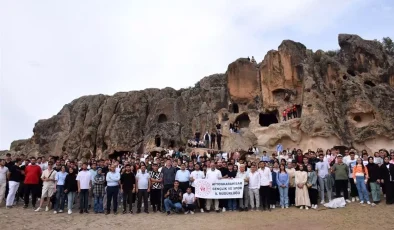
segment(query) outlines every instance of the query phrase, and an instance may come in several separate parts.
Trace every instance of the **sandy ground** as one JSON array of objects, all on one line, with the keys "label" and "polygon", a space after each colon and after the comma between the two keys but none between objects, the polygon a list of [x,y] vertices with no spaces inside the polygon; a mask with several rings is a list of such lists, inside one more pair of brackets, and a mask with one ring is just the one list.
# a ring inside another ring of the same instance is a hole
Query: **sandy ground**
[{"label": "sandy ground", "polygon": [[364,207],[357,203],[352,203],[345,208],[332,210],[321,208],[318,210],[300,210],[294,207],[287,209],[275,209],[271,212],[252,212],[198,213],[192,215],[176,214],[169,216],[161,213],[139,214],[132,215],[128,214],[115,216],[112,214],[106,216],[102,214],[79,214],[75,209],[73,214],[69,215],[65,213],[54,215],[52,211],[35,213],[31,208],[24,210],[20,205],[11,209],[0,208],[0,230],[37,229],[43,230],[68,229],[78,230],[87,229],[141,229],[145,230],[152,229],[169,229],[174,230],[183,229],[213,229],[217,230],[224,229],[263,229],[267,228],[278,229],[311,229],[315,230],[324,229],[357,229],[357,230],[378,228],[380,230],[387,229],[394,230],[394,205],[389,206],[384,204],[381,204],[375,207],[367,206]]}]

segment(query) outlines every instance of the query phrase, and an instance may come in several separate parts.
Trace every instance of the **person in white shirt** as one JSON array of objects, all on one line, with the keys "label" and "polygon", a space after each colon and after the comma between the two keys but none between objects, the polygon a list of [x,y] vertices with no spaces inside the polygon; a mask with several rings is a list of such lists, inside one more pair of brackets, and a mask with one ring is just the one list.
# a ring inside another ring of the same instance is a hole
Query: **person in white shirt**
[{"label": "person in white shirt", "polygon": [[91,187],[92,183],[91,178],[91,174],[87,169],[87,163],[82,163],[82,169],[78,174],[76,179],[77,181],[79,197],[80,197],[80,214],[84,213],[82,212],[88,213],[88,201],[89,191]]},{"label": "person in white shirt", "polygon": [[187,189],[188,186],[189,188],[190,175],[190,171],[188,170],[186,170],[186,167],[185,163],[182,163],[181,165],[181,169],[176,172],[175,180],[178,180],[180,184],[179,186],[183,193],[185,193]]},{"label": "person in white shirt", "polygon": [[[212,182],[216,181],[222,178],[222,175],[220,170],[216,169],[216,164],[213,162],[211,162],[210,167],[212,167],[208,170],[207,171],[206,175],[206,179]],[[215,211],[219,213],[219,200],[217,199],[207,199],[206,202],[206,209],[209,213],[212,202],[213,201],[214,201]]]},{"label": "person in white shirt", "polygon": [[249,195],[248,176],[248,172],[245,171],[245,166],[246,165],[242,164],[239,166],[239,170],[237,173],[236,178],[243,179],[244,181],[244,187],[243,198],[238,199],[240,208],[239,210],[242,211],[248,211],[249,201]]},{"label": "person in white shirt", "polygon": [[148,202],[148,198],[151,186],[151,182],[149,173],[146,171],[146,167],[145,165],[141,165],[141,172],[138,172],[136,176],[136,190],[138,198],[137,209],[137,214],[142,212],[141,211],[142,201],[144,201],[144,212],[148,214],[148,209],[149,207]]},{"label": "person in white shirt", "polygon": [[270,212],[271,210],[269,205],[270,201],[270,188],[272,185],[272,175],[271,170],[267,167],[266,166],[265,162],[262,162],[262,160],[259,164],[260,168],[258,171],[258,172],[260,175],[260,188],[259,192],[260,198],[262,205],[263,210],[266,210],[267,207]]},{"label": "person in white shirt", "polygon": [[117,165],[118,164],[112,164],[110,167],[110,171],[107,173],[106,178],[107,186],[106,190],[107,194],[106,213],[104,214],[108,215],[110,213],[111,203],[113,200],[113,211],[116,216],[117,212],[118,204],[119,184],[120,178],[120,173],[116,171]]},{"label": "person in white shirt", "polygon": [[251,167],[251,169],[247,176],[248,181],[249,185],[249,193],[250,201],[251,211],[255,211],[254,210],[258,211],[260,206],[260,197],[259,193],[260,185],[260,175],[256,170],[256,165],[253,163]]},{"label": "person in white shirt", "polygon": [[352,202],[359,201],[357,187],[353,178],[353,168],[356,166],[357,162],[356,164],[357,159],[354,151],[351,150],[349,154],[350,157],[349,158],[346,162],[347,166],[348,164],[349,172],[349,176],[348,174],[350,185],[350,194],[351,200]]},{"label": "person in white shirt", "polygon": [[194,214],[195,204],[196,199],[194,193],[192,193],[191,188],[192,187],[188,187],[185,194],[183,194],[183,198],[182,201],[183,207],[185,210],[185,214]]},{"label": "person in white shirt", "polygon": [[[205,177],[204,172],[200,170],[200,166],[199,164],[195,164],[194,168],[195,170],[191,173],[190,178],[192,193],[195,193],[195,183],[194,181],[198,179],[204,179]],[[203,206],[204,199],[197,199],[198,206],[200,207],[200,211],[204,213]]]},{"label": "person in white shirt", "polygon": [[43,185],[41,198],[39,207],[35,210],[36,212],[40,211],[45,199],[43,198],[47,198],[47,205],[45,211],[49,211],[50,203],[50,199],[55,192],[56,190],[55,184],[56,172],[53,168],[53,164],[54,163],[50,162],[48,164],[48,168],[42,173],[41,178],[43,182]]},{"label": "person in white shirt", "polygon": [[331,179],[329,173],[330,166],[328,162],[326,161],[324,161],[324,155],[322,154],[319,155],[320,162],[316,163],[316,170],[318,175],[318,179],[319,183],[321,196],[320,195],[321,200],[321,204],[324,204],[325,202],[325,198],[324,194],[326,188],[327,191],[327,196],[329,201],[331,201],[331,196],[332,184]]},{"label": "person in white shirt", "polygon": [[7,182],[7,178],[9,174],[9,170],[5,165],[5,161],[4,159],[0,159],[0,205],[1,205],[4,199],[5,195]]}]

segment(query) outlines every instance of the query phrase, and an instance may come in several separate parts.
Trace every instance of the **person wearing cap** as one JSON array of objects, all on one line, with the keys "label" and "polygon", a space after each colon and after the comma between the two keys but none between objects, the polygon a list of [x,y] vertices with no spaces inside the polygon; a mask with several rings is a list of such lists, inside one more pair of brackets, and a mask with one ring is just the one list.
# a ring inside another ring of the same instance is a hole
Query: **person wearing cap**
[{"label": "person wearing cap", "polygon": [[343,157],[340,153],[337,156],[337,163],[335,163],[331,169],[332,173],[336,174],[335,175],[335,180],[336,198],[340,197],[341,193],[342,192],[343,192],[346,202],[350,203],[350,201],[348,195],[348,179],[349,171],[348,166],[344,163],[343,162]]},{"label": "person wearing cap", "polygon": [[96,174],[94,177],[92,181],[93,186],[94,206],[94,212],[97,213],[102,213],[104,212],[103,205],[103,200],[105,192],[105,176],[101,167],[100,167],[96,169]]}]

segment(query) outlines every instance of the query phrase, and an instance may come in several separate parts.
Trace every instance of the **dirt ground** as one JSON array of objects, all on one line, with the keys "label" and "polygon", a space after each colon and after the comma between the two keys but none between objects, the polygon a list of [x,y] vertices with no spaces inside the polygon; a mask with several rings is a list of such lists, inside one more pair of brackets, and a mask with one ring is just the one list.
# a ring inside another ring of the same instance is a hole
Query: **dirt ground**
[{"label": "dirt ground", "polygon": [[73,215],[68,215],[67,213],[55,214],[51,211],[34,212],[31,208],[24,210],[21,205],[10,209],[0,208],[0,230],[38,229],[42,230],[47,229],[53,230],[58,229],[66,230],[67,229],[79,230],[86,229],[140,229],[144,230],[153,229],[169,229],[174,230],[183,229],[213,229],[217,230],[226,229],[262,229],[266,228],[277,229],[311,229],[315,230],[324,229],[357,229],[357,230],[378,228],[380,230],[387,229],[394,230],[394,205],[389,206],[384,204],[381,204],[375,207],[367,206],[364,207],[357,203],[353,203],[344,208],[332,210],[326,209],[321,207],[317,210],[300,210],[294,207],[287,209],[275,209],[271,212],[253,212],[197,213],[193,215],[175,214],[168,216],[162,213],[138,214],[131,215],[129,214],[107,215],[90,213],[81,215],[75,209]]}]

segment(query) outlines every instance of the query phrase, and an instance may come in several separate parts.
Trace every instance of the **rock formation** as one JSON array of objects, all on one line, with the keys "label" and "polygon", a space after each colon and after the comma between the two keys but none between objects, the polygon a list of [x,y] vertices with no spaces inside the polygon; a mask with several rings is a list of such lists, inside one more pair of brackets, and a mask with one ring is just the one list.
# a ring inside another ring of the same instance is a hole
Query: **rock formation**
[{"label": "rock formation", "polygon": [[[283,41],[277,51],[269,51],[262,62],[257,64],[245,58],[241,58],[230,64],[226,73],[212,75],[204,78],[192,88],[176,90],[169,88],[115,93],[113,96],[99,95],[81,97],[64,106],[58,114],[48,119],[38,121],[33,129],[34,135],[29,139],[12,142],[11,151],[33,155],[59,155],[67,153],[74,157],[105,156],[124,151],[149,151],[158,146],[184,146],[197,130],[203,133],[214,130],[217,123],[222,124],[224,150],[246,149],[252,145],[257,145],[262,149],[273,150],[278,143],[282,143],[285,147],[311,149],[344,146],[375,151],[381,148],[394,148],[394,59],[387,55],[379,42],[364,40],[356,35],[341,34],[337,39],[341,48],[337,55],[331,56],[320,50],[314,52],[306,48],[303,44],[287,40]],[[281,112],[285,109],[297,105],[298,118],[283,122]],[[229,124],[239,120],[241,130],[239,134],[229,133]]]}]

